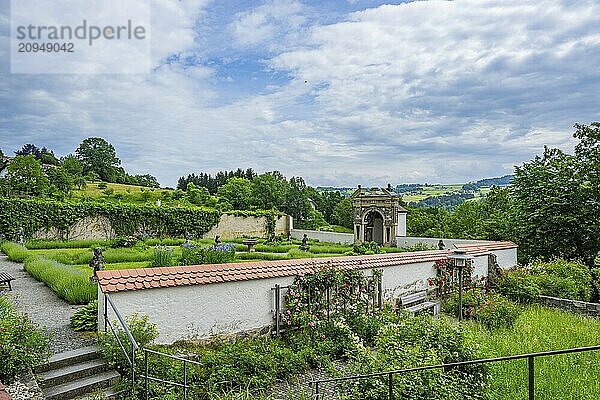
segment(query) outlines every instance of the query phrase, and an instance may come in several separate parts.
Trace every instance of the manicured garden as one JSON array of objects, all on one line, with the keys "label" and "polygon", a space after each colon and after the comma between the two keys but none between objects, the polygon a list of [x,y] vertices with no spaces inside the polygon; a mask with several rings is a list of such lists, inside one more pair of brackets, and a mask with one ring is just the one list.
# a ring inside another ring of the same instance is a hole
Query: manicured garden
[{"label": "manicured garden", "polygon": [[83,240],[77,241],[33,240],[26,242],[24,247],[12,242],[4,242],[0,244],[0,250],[6,254],[10,260],[24,263],[24,267],[30,274],[50,287],[60,297],[72,304],[86,304],[97,297],[96,286],[88,280],[94,273],[89,265],[95,247],[102,247],[105,269],[119,269],[142,268],[157,266],[167,266],[233,262],[247,262],[269,260],[280,260],[298,258],[325,257],[419,250],[427,248],[422,246],[417,246],[410,248],[384,248],[372,243],[354,246],[326,243],[310,240],[308,250],[300,250],[301,241],[296,240],[269,242],[259,238],[254,252],[248,252],[248,247],[242,243],[246,239],[235,239],[215,246],[213,239],[203,239],[188,241],[181,239],[153,239],[117,238],[112,240]]}]

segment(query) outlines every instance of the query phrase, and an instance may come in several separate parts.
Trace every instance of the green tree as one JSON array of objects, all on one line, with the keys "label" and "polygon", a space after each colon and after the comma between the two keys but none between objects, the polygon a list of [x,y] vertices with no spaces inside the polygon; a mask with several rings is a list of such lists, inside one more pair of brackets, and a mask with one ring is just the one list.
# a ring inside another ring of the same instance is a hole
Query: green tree
[{"label": "green tree", "polygon": [[517,168],[512,187],[515,228],[515,235],[520,248],[520,255],[527,261],[537,258],[548,259],[555,257],[570,259],[580,258],[592,267],[594,258],[600,249],[600,229],[598,220],[600,183],[598,176],[600,172],[600,124],[594,123],[589,126],[576,124],[574,137],[580,140],[575,149],[575,155],[569,155],[557,149],[545,148],[543,155]]},{"label": "green tree", "polygon": [[312,208],[311,204],[307,195],[307,187],[302,177],[292,177],[289,182],[287,189],[283,197],[283,203],[281,207],[281,210],[294,218],[294,220],[301,224],[306,221]]},{"label": "green tree", "polygon": [[268,172],[255,177],[252,182],[252,202],[255,207],[266,210],[273,209],[280,209],[283,202],[284,197],[288,184],[283,175],[277,171],[272,172]]},{"label": "green tree", "polygon": [[229,203],[235,210],[246,210],[250,207],[252,189],[251,188],[251,181],[245,178],[232,177],[227,180],[227,183],[218,188],[218,195]]},{"label": "green tree", "polygon": [[49,184],[48,180],[44,174],[39,161],[33,155],[21,156],[19,155],[12,159],[7,168],[6,182],[9,193],[13,195],[38,196],[43,195],[47,192]]},{"label": "green tree", "polygon": [[210,193],[207,188],[203,187],[198,188],[194,184],[190,182],[187,186],[186,195],[186,199],[192,204],[199,206],[207,205],[211,198]]},{"label": "green tree", "polygon": [[78,147],[75,152],[83,167],[86,174],[93,172],[98,175],[100,179],[110,182],[114,180],[116,169],[120,164],[120,160],[116,157],[116,152],[112,144],[101,138],[92,137],[84,140]]},{"label": "green tree", "polygon": [[71,175],[67,173],[63,168],[49,168],[46,174],[49,181],[49,192],[51,195],[59,200],[63,200],[70,195],[70,193],[73,187],[73,179]]},{"label": "green tree", "polygon": [[337,225],[343,226],[347,228],[353,229],[354,223],[354,214],[352,202],[352,198],[346,198],[338,202],[335,206],[332,215],[332,222]]},{"label": "green tree", "polygon": [[61,160],[61,169],[62,169],[71,176],[73,184],[80,190],[85,188],[86,184],[83,166],[80,161],[76,157],[72,155],[65,156]]}]

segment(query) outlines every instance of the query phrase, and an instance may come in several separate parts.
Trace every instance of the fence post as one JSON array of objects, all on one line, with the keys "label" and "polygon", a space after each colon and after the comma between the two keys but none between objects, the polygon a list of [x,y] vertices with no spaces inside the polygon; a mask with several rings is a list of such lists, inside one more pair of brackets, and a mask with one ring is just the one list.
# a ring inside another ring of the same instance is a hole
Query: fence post
[{"label": "fence post", "polygon": [[132,352],[131,355],[131,369],[132,387],[132,393],[135,393],[135,345],[133,342],[131,345]]},{"label": "fence post", "polygon": [[148,375],[149,371],[148,362],[148,353],[145,348],[144,350],[144,354],[145,374],[145,399],[148,400],[149,398],[149,382]]},{"label": "fence post", "polygon": [[187,391],[188,387],[187,382],[187,363],[186,359],[183,360],[184,376],[184,400],[187,400]]},{"label": "fence post", "polygon": [[388,382],[389,396],[389,400],[393,400],[393,374],[390,372],[388,375]]},{"label": "fence post", "polygon": [[528,359],[528,399],[530,400],[534,400],[534,389],[535,385],[534,380],[534,356],[529,356]]},{"label": "fence post", "polygon": [[458,321],[462,321],[463,315],[462,305],[463,291],[463,267],[459,265],[458,269],[459,279],[459,310]]},{"label": "fence post", "polygon": [[279,284],[275,284],[275,309],[276,329],[276,336],[278,337],[280,334],[280,293],[281,289]]},{"label": "fence post", "polygon": [[378,307],[381,312],[382,306],[382,279],[380,276],[378,279]]},{"label": "fence post", "polygon": [[326,291],[326,306],[327,316],[327,320],[330,321],[330,288],[331,287],[327,286]]},{"label": "fence post", "polygon": [[108,320],[107,311],[108,313],[107,305],[108,301],[107,300],[107,294],[104,294],[104,331],[106,334],[107,330]]},{"label": "fence post", "polygon": [[315,387],[315,400],[320,400],[319,386],[319,382],[317,380]]}]

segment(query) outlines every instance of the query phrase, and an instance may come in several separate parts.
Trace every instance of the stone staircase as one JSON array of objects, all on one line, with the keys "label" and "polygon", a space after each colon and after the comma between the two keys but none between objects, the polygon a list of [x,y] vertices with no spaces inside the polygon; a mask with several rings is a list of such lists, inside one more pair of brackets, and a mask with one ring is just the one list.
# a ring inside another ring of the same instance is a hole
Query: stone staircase
[{"label": "stone staircase", "polygon": [[67,400],[86,397],[93,394],[102,393],[101,398],[113,399],[118,397],[121,393],[114,390],[113,385],[119,381],[120,375],[109,366],[101,357],[98,346],[90,346],[54,355],[50,358],[49,363],[36,367],[36,375],[46,400]]}]

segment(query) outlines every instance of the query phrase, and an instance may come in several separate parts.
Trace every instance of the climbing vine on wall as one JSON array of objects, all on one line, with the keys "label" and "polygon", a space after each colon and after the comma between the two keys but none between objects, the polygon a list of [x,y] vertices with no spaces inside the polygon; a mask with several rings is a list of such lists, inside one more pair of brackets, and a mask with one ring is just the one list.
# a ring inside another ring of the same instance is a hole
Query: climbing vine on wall
[{"label": "climbing vine on wall", "polygon": [[381,285],[382,270],[374,269],[371,276],[367,276],[360,269],[342,269],[332,264],[316,272],[296,277],[294,283],[290,285],[284,299],[286,309],[282,315],[281,321],[283,325],[298,327],[311,326],[322,320],[336,319],[353,315],[365,314],[373,311],[381,306]]},{"label": "climbing vine on wall", "polygon": [[87,202],[59,202],[51,200],[0,198],[0,233],[12,240],[17,239],[22,231],[25,238],[30,237],[38,230],[55,228],[64,236],[75,223],[86,217],[94,217],[103,216],[108,218],[115,233],[120,236],[132,235],[141,229],[153,232],[159,236],[183,237],[184,236],[199,237],[208,231],[219,222],[221,212],[214,209],[195,207],[167,207],[163,206],[101,203]]}]

